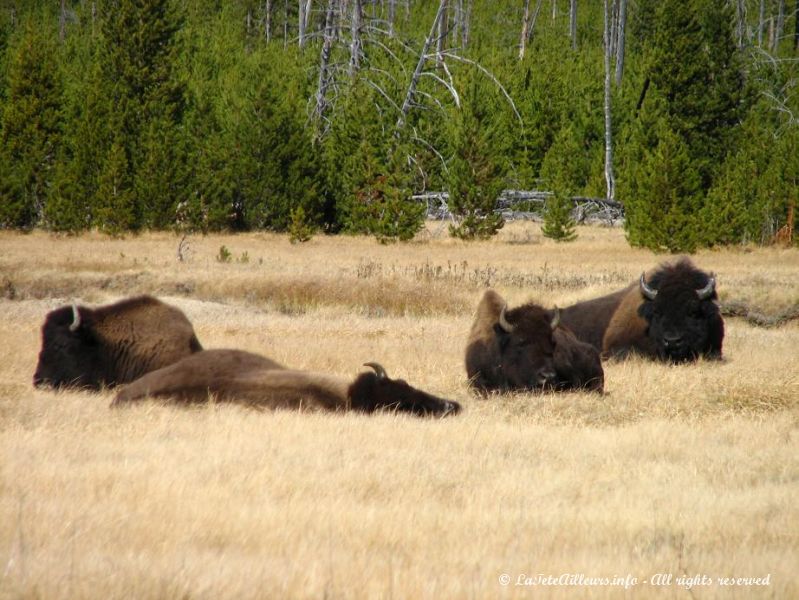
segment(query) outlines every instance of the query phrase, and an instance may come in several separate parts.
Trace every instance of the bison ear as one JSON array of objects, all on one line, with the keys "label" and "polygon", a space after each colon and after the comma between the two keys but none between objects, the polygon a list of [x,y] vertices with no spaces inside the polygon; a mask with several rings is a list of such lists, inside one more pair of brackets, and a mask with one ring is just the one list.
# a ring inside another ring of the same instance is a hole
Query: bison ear
[{"label": "bison ear", "polygon": [[72,310],[73,320],[69,327],[69,331],[74,333],[80,328],[81,324],[81,316],[77,305],[73,303],[72,306]]},{"label": "bison ear", "polygon": [[510,335],[499,323],[495,323],[493,327],[497,340],[500,350],[504,351],[507,346],[510,339]]}]

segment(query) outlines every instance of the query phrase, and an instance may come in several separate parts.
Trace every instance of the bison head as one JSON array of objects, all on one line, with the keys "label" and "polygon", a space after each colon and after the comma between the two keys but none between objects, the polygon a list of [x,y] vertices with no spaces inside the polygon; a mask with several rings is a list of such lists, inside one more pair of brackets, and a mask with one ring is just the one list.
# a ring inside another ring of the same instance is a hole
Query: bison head
[{"label": "bison head", "polygon": [[646,320],[648,325],[648,335],[661,359],[679,362],[694,360],[700,356],[720,358],[723,335],[723,323],[716,300],[715,277],[698,270],[686,259],[674,265],[661,267],[647,283],[644,273],[640,277],[639,286],[643,301],[637,313]]},{"label": "bison head", "polygon": [[71,387],[98,387],[98,378],[96,374],[100,361],[98,345],[87,322],[87,318],[76,305],[60,308],[48,314],[41,331],[42,345],[33,379],[34,386]]},{"label": "bison head", "polygon": [[349,388],[348,395],[353,409],[369,412],[381,409],[389,409],[421,415],[430,415],[445,416],[457,414],[460,410],[460,405],[456,402],[442,399],[415,388],[402,379],[393,379],[389,378],[384,368],[378,363],[371,362],[364,365],[373,368],[374,373],[364,373],[358,376]]},{"label": "bison head", "polygon": [[554,311],[554,316],[548,311],[534,304],[528,304],[509,310],[503,306],[494,329],[496,334],[499,353],[499,368],[507,386],[512,389],[539,389],[555,385],[557,376],[554,364],[555,343],[553,334],[559,320],[559,311]]}]

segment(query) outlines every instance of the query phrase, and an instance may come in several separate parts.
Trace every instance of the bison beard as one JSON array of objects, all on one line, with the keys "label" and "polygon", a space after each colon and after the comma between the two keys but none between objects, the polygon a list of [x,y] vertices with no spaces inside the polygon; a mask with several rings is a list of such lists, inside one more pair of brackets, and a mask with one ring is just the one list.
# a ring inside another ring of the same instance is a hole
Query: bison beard
[{"label": "bison beard", "polygon": [[569,331],[558,324],[558,310],[550,311],[531,303],[508,311],[504,299],[493,290],[488,290],[479,303],[466,348],[466,369],[471,385],[482,393],[493,391],[553,389],[557,390],[580,389],[603,391],[604,377],[598,352],[590,345],[581,342]]},{"label": "bison beard", "polygon": [[376,372],[361,374],[353,381],[332,375],[287,369],[271,360],[251,353],[235,350],[206,350],[162,369],[148,374],[121,389],[111,405],[115,406],[149,397],[166,397],[189,402],[206,402],[210,395],[220,401],[235,402],[266,408],[337,410],[352,410],[369,413],[379,410],[393,410],[420,415],[453,415],[460,411],[459,403],[437,397],[412,387],[404,381],[390,379],[378,363],[366,363]]},{"label": "bison beard", "polygon": [[141,296],[93,309],[73,305],[59,308],[48,314],[41,329],[42,346],[33,380],[35,386],[71,387],[97,389],[131,381],[150,371],[163,367],[202,349],[190,322],[180,310],[149,296]]}]

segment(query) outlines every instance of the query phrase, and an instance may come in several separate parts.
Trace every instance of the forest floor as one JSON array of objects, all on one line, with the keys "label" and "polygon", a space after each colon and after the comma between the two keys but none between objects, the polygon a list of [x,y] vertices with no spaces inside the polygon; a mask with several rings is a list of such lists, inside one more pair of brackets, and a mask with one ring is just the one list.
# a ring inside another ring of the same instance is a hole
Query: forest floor
[{"label": "forest floor", "polygon": [[[576,242],[561,245],[543,238],[536,223],[511,223],[491,241],[467,243],[448,238],[440,224],[430,223],[424,233],[408,244],[382,245],[369,238],[320,236],[294,246],[281,234],[189,236],[177,260],[179,237],[164,232],[114,239],[97,234],[70,237],[0,232],[0,598],[190,599],[249,598],[524,598],[608,597],[706,598],[799,597],[799,320],[765,328],[744,317],[727,318],[723,361],[671,366],[638,359],[605,363],[606,394],[514,394],[477,398],[467,386],[462,356],[474,309],[487,285],[495,288],[514,305],[530,300],[562,306],[623,287],[669,257],[629,248],[620,229],[580,226]],[[381,362],[391,376],[464,405],[462,415],[440,420],[402,416],[273,412],[213,403],[193,408],[153,401],[109,411],[113,392],[55,392],[31,387],[46,312],[74,301],[94,306],[139,293],[153,293],[185,311],[205,348],[230,347],[259,352],[291,367],[355,376],[369,360]],[[721,305],[779,322],[799,305],[799,250],[751,247],[697,253],[694,263],[716,274]]]}]

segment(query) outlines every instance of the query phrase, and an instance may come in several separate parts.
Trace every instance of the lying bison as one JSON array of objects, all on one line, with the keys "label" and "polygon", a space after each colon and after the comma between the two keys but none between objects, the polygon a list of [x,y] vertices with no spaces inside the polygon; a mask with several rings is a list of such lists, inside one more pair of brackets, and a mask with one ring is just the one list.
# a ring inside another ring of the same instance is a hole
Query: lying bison
[{"label": "lying bison", "polygon": [[149,296],[139,296],[94,309],[75,305],[62,307],[49,313],[41,329],[42,345],[33,381],[35,386],[71,387],[97,389],[131,381],[150,371],[161,368],[202,349],[190,322],[180,310]]},{"label": "lying bison", "polygon": [[581,339],[601,351],[604,357],[621,357],[634,353],[667,361],[680,362],[694,360],[701,356],[712,358],[721,358],[724,327],[717,302],[715,277],[698,269],[686,258],[675,263],[662,265],[648,276],[642,274],[638,282],[611,294],[561,309],[561,321]]},{"label": "lying bison", "polygon": [[480,392],[519,390],[553,389],[562,390],[572,389],[603,390],[604,376],[599,354],[591,345],[581,342],[567,329],[559,323],[559,313],[557,309],[551,311],[531,303],[509,310],[504,299],[493,290],[487,290],[479,303],[466,348],[466,371],[471,384]]},{"label": "lying bison", "polygon": [[147,374],[119,390],[111,406],[117,406],[147,397],[170,398],[186,402],[204,402],[211,395],[220,401],[237,402],[264,408],[309,409],[334,411],[339,410],[351,410],[369,413],[383,409],[416,414],[444,416],[459,413],[459,403],[439,398],[412,387],[403,380],[390,379],[383,367],[376,363],[365,363],[375,372],[363,373],[352,380],[333,375],[288,369],[270,359],[244,351],[219,349],[202,351],[163,368]]}]

